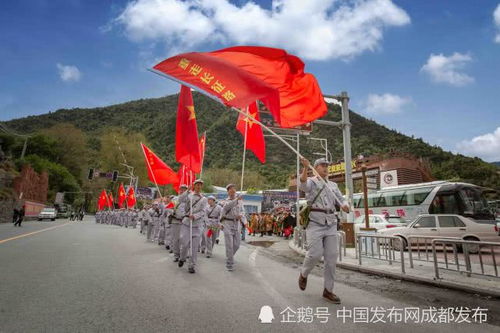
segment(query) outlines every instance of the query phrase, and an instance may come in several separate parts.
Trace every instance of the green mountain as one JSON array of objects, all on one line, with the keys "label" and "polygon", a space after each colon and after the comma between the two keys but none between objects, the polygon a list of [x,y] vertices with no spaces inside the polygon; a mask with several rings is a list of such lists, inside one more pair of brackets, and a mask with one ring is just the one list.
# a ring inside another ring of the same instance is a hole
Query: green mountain
[{"label": "green mountain", "polygon": [[[176,168],[175,157],[175,139],[177,94],[155,99],[143,99],[106,107],[63,109],[43,115],[27,117],[6,122],[7,127],[21,133],[32,133],[62,123],[70,123],[83,131],[89,137],[89,142],[94,141],[111,128],[121,127],[130,133],[140,133],[144,135],[153,150],[170,165]],[[352,156],[395,152],[410,153],[418,157],[427,158],[430,162],[433,175],[438,179],[460,180],[500,190],[500,177],[497,167],[480,159],[457,155],[444,151],[440,147],[427,144],[422,139],[410,137],[390,129],[351,111],[350,115],[352,124]],[[207,132],[207,150],[204,167],[208,169],[222,168],[240,170],[242,161],[242,138],[235,128],[237,113],[198,93],[193,93],[199,133]],[[265,183],[260,188],[285,187],[289,176],[295,172],[296,160],[293,153],[275,138],[267,137],[267,164],[261,165],[251,152],[247,154],[247,170],[253,170],[263,177]],[[339,128],[315,124],[311,137],[327,138],[329,148],[334,160],[343,158],[342,132]],[[323,151],[318,142],[302,136],[300,147],[302,154],[311,159],[315,158],[314,153]],[[329,112],[323,119],[339,121],[341,117],[339,106],[329,104]],[[95,143],[88,145],[99,147]]]}]

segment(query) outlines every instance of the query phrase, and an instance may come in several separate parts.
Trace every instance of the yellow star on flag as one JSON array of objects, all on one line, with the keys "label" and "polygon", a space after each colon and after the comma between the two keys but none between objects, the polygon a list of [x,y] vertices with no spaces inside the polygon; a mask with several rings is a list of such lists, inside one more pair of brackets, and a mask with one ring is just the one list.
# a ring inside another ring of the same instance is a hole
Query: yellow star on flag
[{"label": "yellow star on flag", "polygon": [[195,110],[194,111],[194,106],[188,106],[186,107],[190,113],[188,121],[189,120],[191,120],[196,119]]},{"label": "yellow star on flag", "polygon": [[[244,119],[245,123],[246,121],[248,125],[251,129],[252,127],[255,122],[251,119],[247,117]],[[248,114],[254,119],[256,118],[257,114],[258,113],[251,114],[253,113]]]}]

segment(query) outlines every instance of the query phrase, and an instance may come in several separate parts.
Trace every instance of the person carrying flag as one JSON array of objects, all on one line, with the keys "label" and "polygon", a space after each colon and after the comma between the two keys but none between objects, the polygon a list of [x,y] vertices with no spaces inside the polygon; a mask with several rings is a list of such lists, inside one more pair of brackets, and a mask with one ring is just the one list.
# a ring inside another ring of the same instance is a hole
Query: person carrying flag
[{"label": "person carrying flag", "polygon": [[176,202],[171,215],[171,226],[170,230],[171,236],[171,248],[173,252],[174,256],[174,262],[178,262],[180,257],[180,236],[181,226],[182,220],[184,215],[185,203],[181,198],[185,197],[189,194],[187,185],[181,184],[179,188],[179,195]]},{"label": "person carrying flag", "polygon": [[188,250],[191,249],[188,265],[188,269],[189,273],[195,273],[195,269],[197,261],[197,256],[198,248],[200,244],[201,230],[205,217],[205,211],[207,203],[207,199],[200,193],[204,182],[200,179],[196,179],[193,185],[194,188],[194,192],[179,196],[179,201],[184,203],[184,215],[181,226],[180,241],[181,245],[180,248],[181,252],[178,266],[182,267],[187,258]]},{"label": "person carrying flag", "polygon": [[308,245],[307,251],[299,277],[298,283],[301,290],[305,290],[307,285],[307,277],[322,256],[324,259],[324,285],[323,298],[333,303],[340,304],[340,298],[333,293],[335,271],[338,254],[337,220],[335,214],[337,204],[344,212],[349,212],[349,207],[346,200],[343,197],[336,183],[328,180],[328,169],[329,163],[325,158],[317,159],[314,163],[314,168],[323,179],[322,181],[319,177],[308,177],[308,170],[310,166],[310,162],[306,159],[302,157],[301,162],[304,168],[300,177],[299,189],[305,193],[308,204],[311,208],[309,219],[306,229],[306,237]]}]

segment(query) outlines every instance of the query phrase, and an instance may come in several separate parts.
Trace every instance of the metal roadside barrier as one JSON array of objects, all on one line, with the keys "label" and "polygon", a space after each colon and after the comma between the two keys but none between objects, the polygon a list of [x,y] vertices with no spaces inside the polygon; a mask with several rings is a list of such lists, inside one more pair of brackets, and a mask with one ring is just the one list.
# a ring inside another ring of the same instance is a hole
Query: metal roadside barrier
[{"label": "metal roadside barrier", "polygon": [[[460,239],[439,238],[432,240],[432,250],[434,262],[435,275],[436,279],[440,279],[439,270],[442,269],[460,272],[465,272],[469,278],[472,274],[499,278],[498,269],[496,262],[495,251],[496,248],[500,248],[500,242],[494,242],[470,241]],[[482,249],[484,248],[489,248],[492,261],[494,274],[485,271]],[[470,258],[471,249],[478,254],[481,272],[473,271]],[[455,263],[449,265],[448,261],[446,247],[448,245],[452,245],[454,252]],[[437,245],[441,245],[444,249],[444,267],[438,264],[443,264],[443,262],[438,262],[436,249]],[[462,247],[465,264],[465,271],[461,270],[461,266],[459,262],[457,253],[458,251],[458,247]],[[456,269],[452,268],[456,266]]]},{"label": "metal roadside barrier", "polygon": [[[385,236],[367,233],[358,233],[356,237],[356,253],[360,267],[362,264],[362,257],[387,261],[388,261],[391,266],[393,262],[400,263],[402,273],[405,273],[404,244],[402,239],[397,236]],[[399,252],[399,262],[396,258],[396,252]],[[400,246],[395,246],[396,244]]]},{"label": "metal roadside barrier", "polygon": [[[407,238],[408,244],[407,244],[410,266],[410,268],[414,268],[414,260],[425,261],[429,262],[433,261],[432,250],[432,240],[437,238],[434,236],[409,236],[405,238]],[[440,239],[448,239],[461,240],[457,237],[437,237]],[[454,246],[454,255],[457,256],[457,250]],[[414,258],[414,252],[415,250],[418,258]],[[421,239],[424,242],[420,242]],[[446,247],[443,248],[446,250]]]}]

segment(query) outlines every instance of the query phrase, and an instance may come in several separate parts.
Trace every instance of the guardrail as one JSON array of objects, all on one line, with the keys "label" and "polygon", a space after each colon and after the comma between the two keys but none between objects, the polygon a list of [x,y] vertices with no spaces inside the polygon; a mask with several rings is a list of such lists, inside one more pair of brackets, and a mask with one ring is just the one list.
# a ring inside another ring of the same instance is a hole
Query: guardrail
[{"label": "guardrail", "polygon": [[[443,269],[461,272],[460,267],[461,266],[458,260],[457,249],[458,245],[462,248],[465,262],[465,274],[469,277],[473,274],[477,275],[490,276],[498,278],[499,277],[497,264],[496,266],[495,248],[500,248],[500,243],[496,242],[470,241],[458,239],[439,238],[432,240],[432,250],[434,262],[435,277],[440,280],[439,269]],[[488,274],[484,269],[482,249],[485,247],[490,248],[490,254],[492,258],[494,274]],[[481,273],[473,271],[470,258],[470,248],[476,247],[480,263]],[[452,266],[456,266],[456,269],[452,269],[448,263],[446,247],[449,244],[453,245],[455,262]],[[440,262],[438,262],[437,257],[436,247],[440,243],[444,249],[444,260],[445,268],[439,266]]]},{"label": "guardrail", "polygon": [[[358,259],[359,265],[362,265],[362,256],[369,258],[388,261],[391,266],[393,262],[399,262],[401,265],[401,270],[404,275],[405,271],[404,244],[400,237],[396,236],[386,236],[371,234],[358,233],[356,236],[356,255]],[[400,260],[396,260],[396,251],[400,252]],[[399,245],[397,248],[394,244],[395,243]],[[363,249],[363,243],[364,245],[364,252]],[[368,251],[369,247],[371,251]]]},{"label": "guardrail", "polygon": [[[410,268],[414,268],[414,263],[413,265],[414,260],[426,261],[428,262],[432,261],[432,240],[437,238],[434,236],[406,236],[408,242],[407,247],[408,245],[408,251],[410,266]],[[450,239],[461,240],[457,237],[438,237],[441,239]],[[414,259],[413,253],[416,249],[417,255],[417,259]],[[454,254],[457,259],[457,250],[454,246]],[[425,259],[426,260],[422,259],[422,253],[425,249]],[[418,240],[424,240],[423,244]],[[412,244],[415,243],[416,246]],[[413,242],[414,239],[416,242]],[[446,251],[446,247],[444,250]]]},{"label": "guardrail", "polygon": [[[300,249],[307,250],[307,241],[306,230],[301,227],[295,227],[294,232],[293,239],[295,246],[299,247]],[[346,235],[344,231],[339,230],[337,233],[339,241],[338,244],[338,250],[339,256],[337,260],[342,261],[344,255],[345,257],[347,252],[346,247]]]}]

